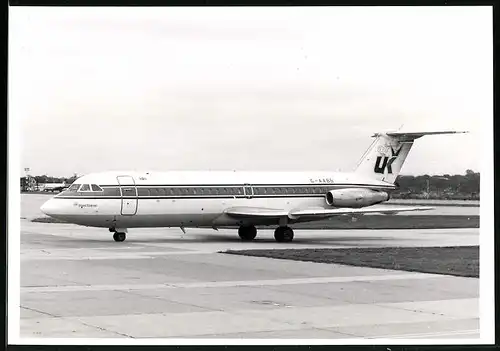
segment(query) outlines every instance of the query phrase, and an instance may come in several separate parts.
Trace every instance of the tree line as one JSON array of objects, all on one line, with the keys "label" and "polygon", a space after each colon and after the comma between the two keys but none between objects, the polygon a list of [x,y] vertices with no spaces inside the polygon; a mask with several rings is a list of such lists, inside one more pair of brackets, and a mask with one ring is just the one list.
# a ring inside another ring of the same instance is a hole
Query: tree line
[{"label": "tree line", "polygon": [[[421,175],[417,176],[407,175],[399,175],[396,181],[398,188],[392,195],[393,198],[419,198],[442,199],[472,199],[479,200],[480,188],[480,174],[468,169],[464,175],[451,175],[447,174],[441,175]],[[45,175],[37,176],[32,176],[36,184],[55,183],[61,183],[72,184],[79,176],[76,174],[70,177],[54,177]],[[21,177],[21,184],[26,181],[26,177]]]},{"label": "tree line", "polygon": [[448,174],[431,176],[427,175],[414,176],[408,175],[399,175],[395,183],[400,187],[393,194],[392,198],[419,198],[442,199],[459,199],[480,200],[480,173],[472,170],[467,170],[465,175],[450,175]]},{"label": "tree line", "polygon": [[[70,177],[56,177],[44,175],[35,176],[31,176],[34,180],[37,185],[39,184],[54,183],[61,183],[65,182],[67,184],[72,184],[79,176],[75,174],[76,175],[74,175]],[[23,177],[20,179],[24,179],[27,177]]]}]

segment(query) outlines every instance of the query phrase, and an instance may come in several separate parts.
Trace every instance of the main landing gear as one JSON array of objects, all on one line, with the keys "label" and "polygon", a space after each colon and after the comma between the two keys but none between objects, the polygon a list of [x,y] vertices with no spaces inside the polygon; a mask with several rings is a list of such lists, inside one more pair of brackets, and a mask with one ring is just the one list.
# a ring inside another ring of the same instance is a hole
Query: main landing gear
[{"label": "main landing gear", "polygon": [[292,241],[294,237],[294,233],[292,228],[285,226],[279,226],[275,231],[274,236],[276,241],[279,242],[290,242]]},{"label": "main landing gear", "polygon": [[251,241],[255,238],[257,234],[257,230],[255,226],[251,225],[247,226],[240,226],[238,230],[238,234],[243,241]]},{"label": "main landing gear", "polygon": [[[294,234],[293,229],[287,226],[280,226],[275,230],[274,237],[277,242],[290,242],[294,239]],[[238,233],[240,237],[243,241],[250,241],[254,240],[257,234],[257,230],[255,226],[250,225],[239,226]]]},{"label": "main landing gear", "polygon": [[126,237],[126,233],[127,231],[126,229],[122,229],[110,228],[109,230],[110,232],[114,232],[113,237],[114,241],[117,242],[121,242],[125,241]]}]

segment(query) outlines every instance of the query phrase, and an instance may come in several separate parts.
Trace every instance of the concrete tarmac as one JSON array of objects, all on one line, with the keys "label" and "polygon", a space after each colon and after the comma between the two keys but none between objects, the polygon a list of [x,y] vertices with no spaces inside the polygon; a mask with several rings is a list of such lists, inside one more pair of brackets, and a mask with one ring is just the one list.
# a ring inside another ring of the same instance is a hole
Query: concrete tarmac
[{"label": "concrete tarmac", "polygon": [[337,265],[229,255],[217,252],[229,249],[330,247],[444,246],[479,245],[479,229],[403,230],[296,230],[294,243],[275,243],[272,230],[260,230],[256,242],[246,243],[240,241],[235,230],[210,230],[190,229],[183,235],[180,229],[130,229],[126,242],[116,243],[106,229],[87,228],[69,224],[34,223],[25,218],[21,222],[21,337],[159,338],[255,338],[300,339],[421,338],[471,339],[479,337],[479,279]]}]

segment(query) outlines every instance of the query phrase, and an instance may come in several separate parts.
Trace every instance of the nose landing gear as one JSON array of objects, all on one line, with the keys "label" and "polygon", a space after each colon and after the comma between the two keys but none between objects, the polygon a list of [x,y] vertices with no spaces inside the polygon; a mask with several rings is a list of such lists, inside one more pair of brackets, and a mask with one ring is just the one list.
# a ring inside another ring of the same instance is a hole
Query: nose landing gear
[{"label": "nose landing gear", "polygon": [[114,241],[117,242],[121,242],[125,241],[126,237],[127,229],[110,228],[109,230],[110,232],[114,232],[113,237]]},{"label": "nose landing gear", "polygon": [[115,232],[113,235],[113,237],[114,241],[119,242],[123,242],[126,238],[126,233]]}]

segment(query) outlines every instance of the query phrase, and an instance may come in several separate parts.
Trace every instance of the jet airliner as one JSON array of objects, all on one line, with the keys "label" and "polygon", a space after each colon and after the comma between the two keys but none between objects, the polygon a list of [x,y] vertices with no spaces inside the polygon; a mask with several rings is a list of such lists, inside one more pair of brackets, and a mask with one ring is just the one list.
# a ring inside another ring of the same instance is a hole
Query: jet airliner
[{"label": "jet airliner", "polygon": [[214,172],[137,172],[133,171],[92,173],[79,178],[68,188],[43,204],[41,210],[47,215],[68,222],[85,226],[108,228],[116,242],[125,241],[128,228],[151,227],[179,227],[182,231],[191,227],[216,229],[237,226],[240,238],[245,241],[252,241],[257,235],[256,226],[276,226],[274,237],[277,242],[291,242],[295,233],[290,226],[296,223],[315,221],[342,215],[355,216],[370,213],[394,214],[404,211],[425,211],[431,207],[416,207],[372,206],[389,200],[391,192],[397,189],[395,181],[415,140],[425,135],[463,133],[456,131],[406,133],[398,132],[375,133],[373,142],[361,158],[353,173],[331,172],[234,172],[230,171]]}]

